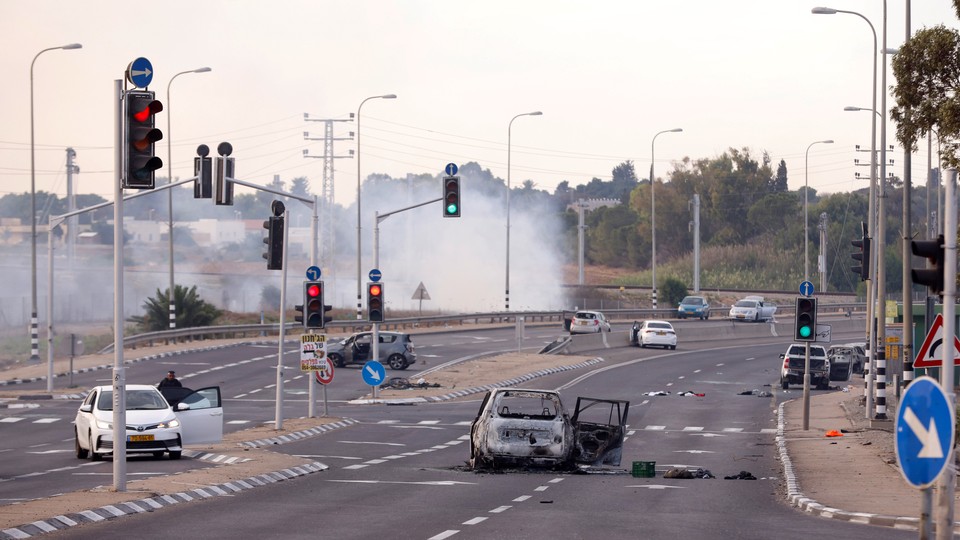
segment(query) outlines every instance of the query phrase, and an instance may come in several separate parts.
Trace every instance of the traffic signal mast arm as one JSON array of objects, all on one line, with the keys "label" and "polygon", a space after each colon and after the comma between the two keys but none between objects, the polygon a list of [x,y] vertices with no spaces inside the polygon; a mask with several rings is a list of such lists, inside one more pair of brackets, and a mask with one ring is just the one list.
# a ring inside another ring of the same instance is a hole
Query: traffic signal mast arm
[{"label": "traffic signal mast arm", "polygon": [[[49,227],[52,229],[59,225],[68,218],[114,205],[113,200],[101,203],[69,212],[49,217]],[[187,183],[196,181],[196,177],[186,179],[156,187],[154,190],[142,190],[123,197],[123,201],[125,201],[144,196],[159,191],[173,188]]]}]

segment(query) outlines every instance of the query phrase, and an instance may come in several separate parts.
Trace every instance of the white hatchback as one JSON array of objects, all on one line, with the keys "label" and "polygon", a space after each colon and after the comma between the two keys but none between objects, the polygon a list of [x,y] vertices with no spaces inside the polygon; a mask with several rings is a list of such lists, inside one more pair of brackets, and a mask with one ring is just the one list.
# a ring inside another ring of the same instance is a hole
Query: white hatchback
[{"label": "white hatchback", "polygon": [[[214,443],[222,441],[223,427],[223,410],[219,387],[211,387],[193,391],[186,389],[174,408],[155,386],[131,384],[125,386],[126,453],[151,453],[157,458],[168,452],[170,459],[179,459],[184,445]],[[78,410],[75,421],[75,448],[77,458],[97,461],[112,453],[114,448],[113,415],[114,392],[112,386],[98,386],[91,389]]]},{"label": "white hatchback", "polygon": [[587,333],[611,332],[611,326],[602,313],[597,311],[577,311],[574,316],[571,322],[570,329],[570,334]]}]

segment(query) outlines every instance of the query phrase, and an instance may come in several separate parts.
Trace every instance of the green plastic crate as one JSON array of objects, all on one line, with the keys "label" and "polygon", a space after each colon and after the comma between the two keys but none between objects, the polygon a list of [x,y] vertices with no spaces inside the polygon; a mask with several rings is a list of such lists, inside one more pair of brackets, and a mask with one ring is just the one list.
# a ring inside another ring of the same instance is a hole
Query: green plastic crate
[{"label": "green plastic crate", "polygon": [[651,478],[656,476],[655,467],[655,461],[634,461],[632,464],[632,477]]}]

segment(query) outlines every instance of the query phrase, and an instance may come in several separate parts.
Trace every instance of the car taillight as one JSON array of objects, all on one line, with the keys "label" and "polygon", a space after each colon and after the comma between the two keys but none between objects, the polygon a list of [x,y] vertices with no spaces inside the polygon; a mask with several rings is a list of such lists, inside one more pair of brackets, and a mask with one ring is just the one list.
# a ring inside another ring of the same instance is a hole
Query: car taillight
[{"label": "car taillight", "polygon": [[789,366],[789,357],[785,357],[787,358],[784,358],[784,362],[783,366],[784,368],[788,368]]}]

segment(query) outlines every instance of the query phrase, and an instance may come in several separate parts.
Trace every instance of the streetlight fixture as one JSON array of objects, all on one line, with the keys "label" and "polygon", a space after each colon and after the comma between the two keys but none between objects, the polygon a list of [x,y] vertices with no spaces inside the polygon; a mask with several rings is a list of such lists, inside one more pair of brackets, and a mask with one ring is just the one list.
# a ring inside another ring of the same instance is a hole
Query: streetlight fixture
[{"label": "streetlight fixture", "polygon": [[361,320],[362,307],[361,262],[361,177],[360,154],[360,112],[364,103],[369,100],[374,99],[395,99],[398,97],[394,94],[387,94],[368,97],[363,100],[358,107],[356,117],[356,135],[357,147],[356,151],[357,171],[357,278],[357,320]]},{"label": "streetlight fixture", "polygon": [[[175,286],[174,275],[174,243],[173,206],[172,202],[173,190],[168,188],[168,223],[169,257],[169,290],[168,294],[169,316],[169,329],[176,329],[176,324]],[[183,71],[175,74],[168,83],[166,97],[167,131],[166,135],[168,150],[168,183],[174,182],[172,167],[172,148],[171,125],[170,96],[170,88],[173,81],[180,75],[191,73],[202,73],[211,71],[211,67],[204,67],[191,70]]]},{"label": "streetlight fixture", "polygon": [[808,176],[809,151],[812,146],[816,144],[833,144],[834,140],[823,140],[810,143],[807,148],[805,154],[805,179],[804,202],[804,281],[809,280],[808,255],[809,236],[808,233],[808,201],[809,197]]},{"label": "streetlight fixture", "polygon": [[507,181],[506,208],[507,206],[506,227],[506,260],[505,283],[505,311],[509,311],[510,281],[509,261],[510,257],[510,220],[511,208],[510,204],[511,198],[511,147],[512,125],[513,121],[522,116],[539,116],[543,114],[541,111],[532,111],[534,112],[522,113],[517,115],[512,118],[508,124],[508,158]]},{"label": "streetlight fixture", "polygon": [[654,176],[654,156],[655,142],[657,137],[664,133],[682,132],[683,128],[676,128],[662,131],[655,134],[651,142],[651,156],[650,175],[651,197],[651,232],[652,254],[651,260],[652,278],[652,303],[653,309],[657,309],[656,265],[656,247],[655,224],[655,205]]},{"label": "streetlight fixture", "polygon": [[45,52],[59,49],[68,50],[83,48],[79,42],[65,45],[43,49],[34,56],[30,66],[30,147],[31,169],[31,291],[32,301],[31,324],[31,362],[39,362],[38,313],[37,290],[37,270],[36,247],[37,239],[36,224],[37,220],[36,205],[34,120],[34,66],[38,57]]}]

